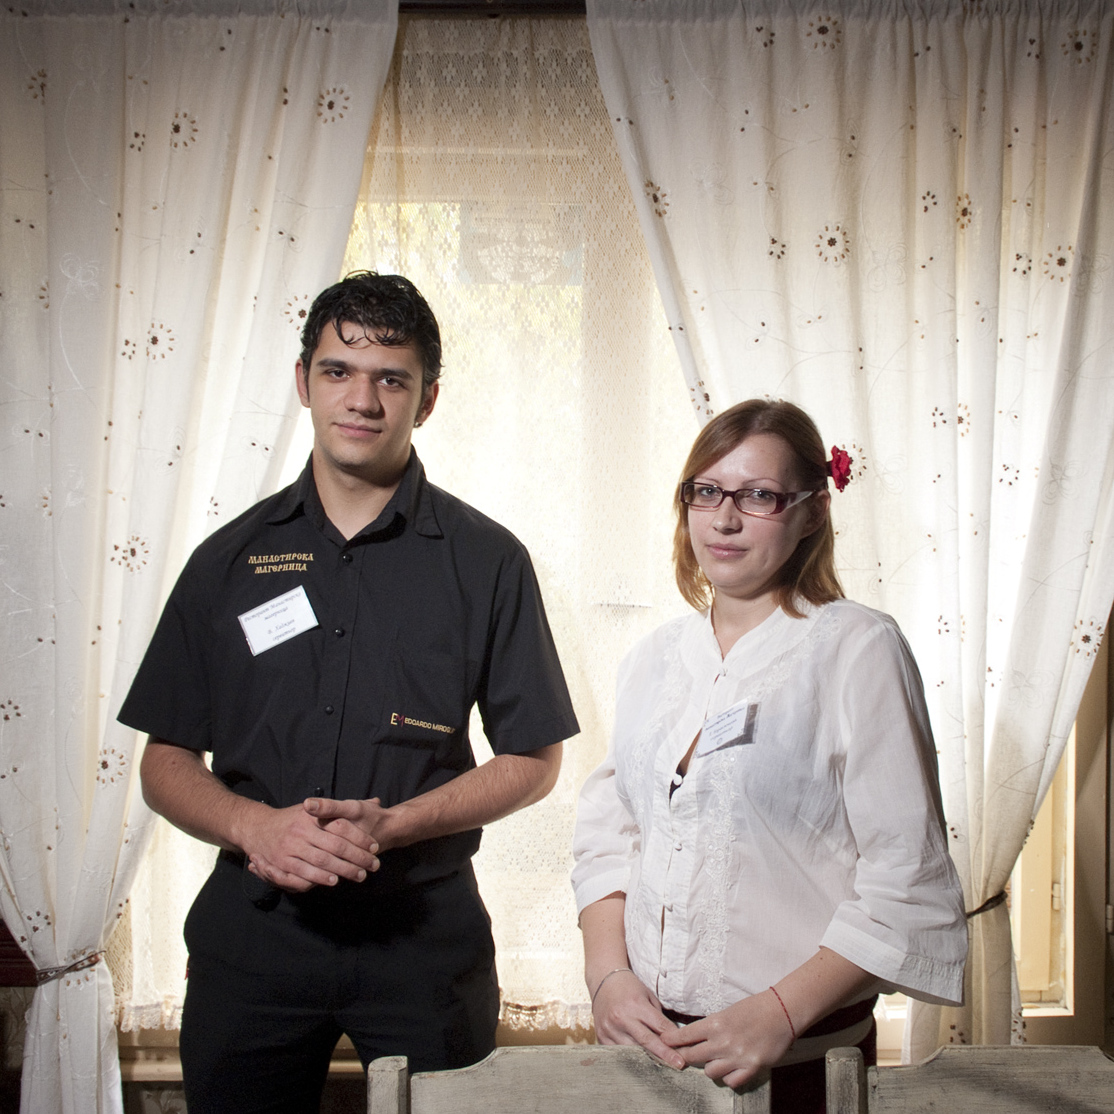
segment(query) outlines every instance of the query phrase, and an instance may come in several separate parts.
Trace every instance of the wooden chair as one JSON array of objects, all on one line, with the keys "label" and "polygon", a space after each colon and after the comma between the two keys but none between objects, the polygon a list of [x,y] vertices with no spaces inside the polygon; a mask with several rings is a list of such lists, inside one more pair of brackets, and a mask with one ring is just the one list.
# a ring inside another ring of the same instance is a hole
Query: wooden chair
[{"label": "wooden chair", "polygon": [[826,1056],[827,1114],[1048,1114],[1114,1114],[1114,1061],[1094,1046],[944,1046],[925,1061],[915,1065],[864,1069],[861,1051],[854,1048],[831,1049]]},{"label": "wooden chair", "polygon": [[769,1114],[770,1090],[768,1078],[739,1093],[713,1082],[697,1067],[676,1071],[657,1062],[638,1047],[585,1045],[500,1047],[480,1063],[456,1070],[409,1074],[406,1057],[385,1057],[373,1061],[368,1070],[368,1114]]}]

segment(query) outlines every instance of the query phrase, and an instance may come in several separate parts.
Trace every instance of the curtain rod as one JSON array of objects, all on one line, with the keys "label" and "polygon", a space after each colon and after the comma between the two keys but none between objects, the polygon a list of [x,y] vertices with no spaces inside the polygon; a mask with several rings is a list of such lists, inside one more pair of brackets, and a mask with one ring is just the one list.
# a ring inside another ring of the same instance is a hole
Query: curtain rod
[{"label": "curtain rod", "polygon": [[500,16],[584,16],[586,12],[586,0],[399,0],[399,13],[405,15],[446,15],[485,16],[493,18]]}]

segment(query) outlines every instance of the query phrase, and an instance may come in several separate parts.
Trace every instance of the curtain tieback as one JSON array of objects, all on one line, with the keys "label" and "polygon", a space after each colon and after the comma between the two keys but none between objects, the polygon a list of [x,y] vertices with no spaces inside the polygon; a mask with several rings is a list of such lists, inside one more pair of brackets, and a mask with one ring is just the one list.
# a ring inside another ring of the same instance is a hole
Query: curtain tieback
[{"label": "curtain tieback", "polygon": [[996,894],[985,901],[975,910],[965,913],[966,918],[969,920],[981,914],[991,910],[1004,903],[1007,896],[1004,890]]},{"label": "curtain tieback", "polygon": [[46,983],[55,980],[64,976],[96,965],[104,957],[102,952],[92,952],[67,965],[59,966],[37,970],[35,975],[37,984],[41,986]]}]

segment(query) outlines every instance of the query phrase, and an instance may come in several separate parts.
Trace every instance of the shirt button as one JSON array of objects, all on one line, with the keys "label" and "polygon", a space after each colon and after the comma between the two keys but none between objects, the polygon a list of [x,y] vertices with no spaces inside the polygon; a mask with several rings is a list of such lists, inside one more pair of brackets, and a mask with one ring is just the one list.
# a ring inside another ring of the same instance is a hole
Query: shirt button
[{"label": "shirt button", "polygon": [[341,555],[341,559],[343,563],[348,564],[352,562],[353,558],[352,553],[346,552]]},{"label": "shirt button", "polygon": [[[683,849],[683,845],[681,841],[677,840],[674,844],[674,850],[679,852]],[[331,710],[330,708],[326,710]]]},{"label": "shirt button", "polygon": [[339,638],[344,636],[345,632],[343,628],[338,627],[334,631],[335,636]]},{"label": "shirt button", "polygon": [[323,796],[323,790],[321,786],[315,786],[311,791],[310,796],[318,797]]},{"label": "shirt button", "polygon": [[329,715],[333,714],[334,710],[334,706],[330,704],[324,707],[325,714]]}]

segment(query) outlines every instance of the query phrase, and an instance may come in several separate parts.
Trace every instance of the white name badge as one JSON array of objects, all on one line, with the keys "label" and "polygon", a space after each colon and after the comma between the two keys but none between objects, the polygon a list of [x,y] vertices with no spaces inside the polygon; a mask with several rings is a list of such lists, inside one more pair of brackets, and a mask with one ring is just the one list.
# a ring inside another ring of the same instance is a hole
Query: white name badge
[{"label": "white name badge", "polygon": [[251,652],[255,656],[280,644],[307,630],[319,625],[303,586],[300,586],[238,616]]},{"label": "white name badge", "polygon": [[750,744],[754,742],[754,726],[758,709],[758,704],[742,702],[715,716],[704,724],[695,754],[699,756],[732,746]]}]

